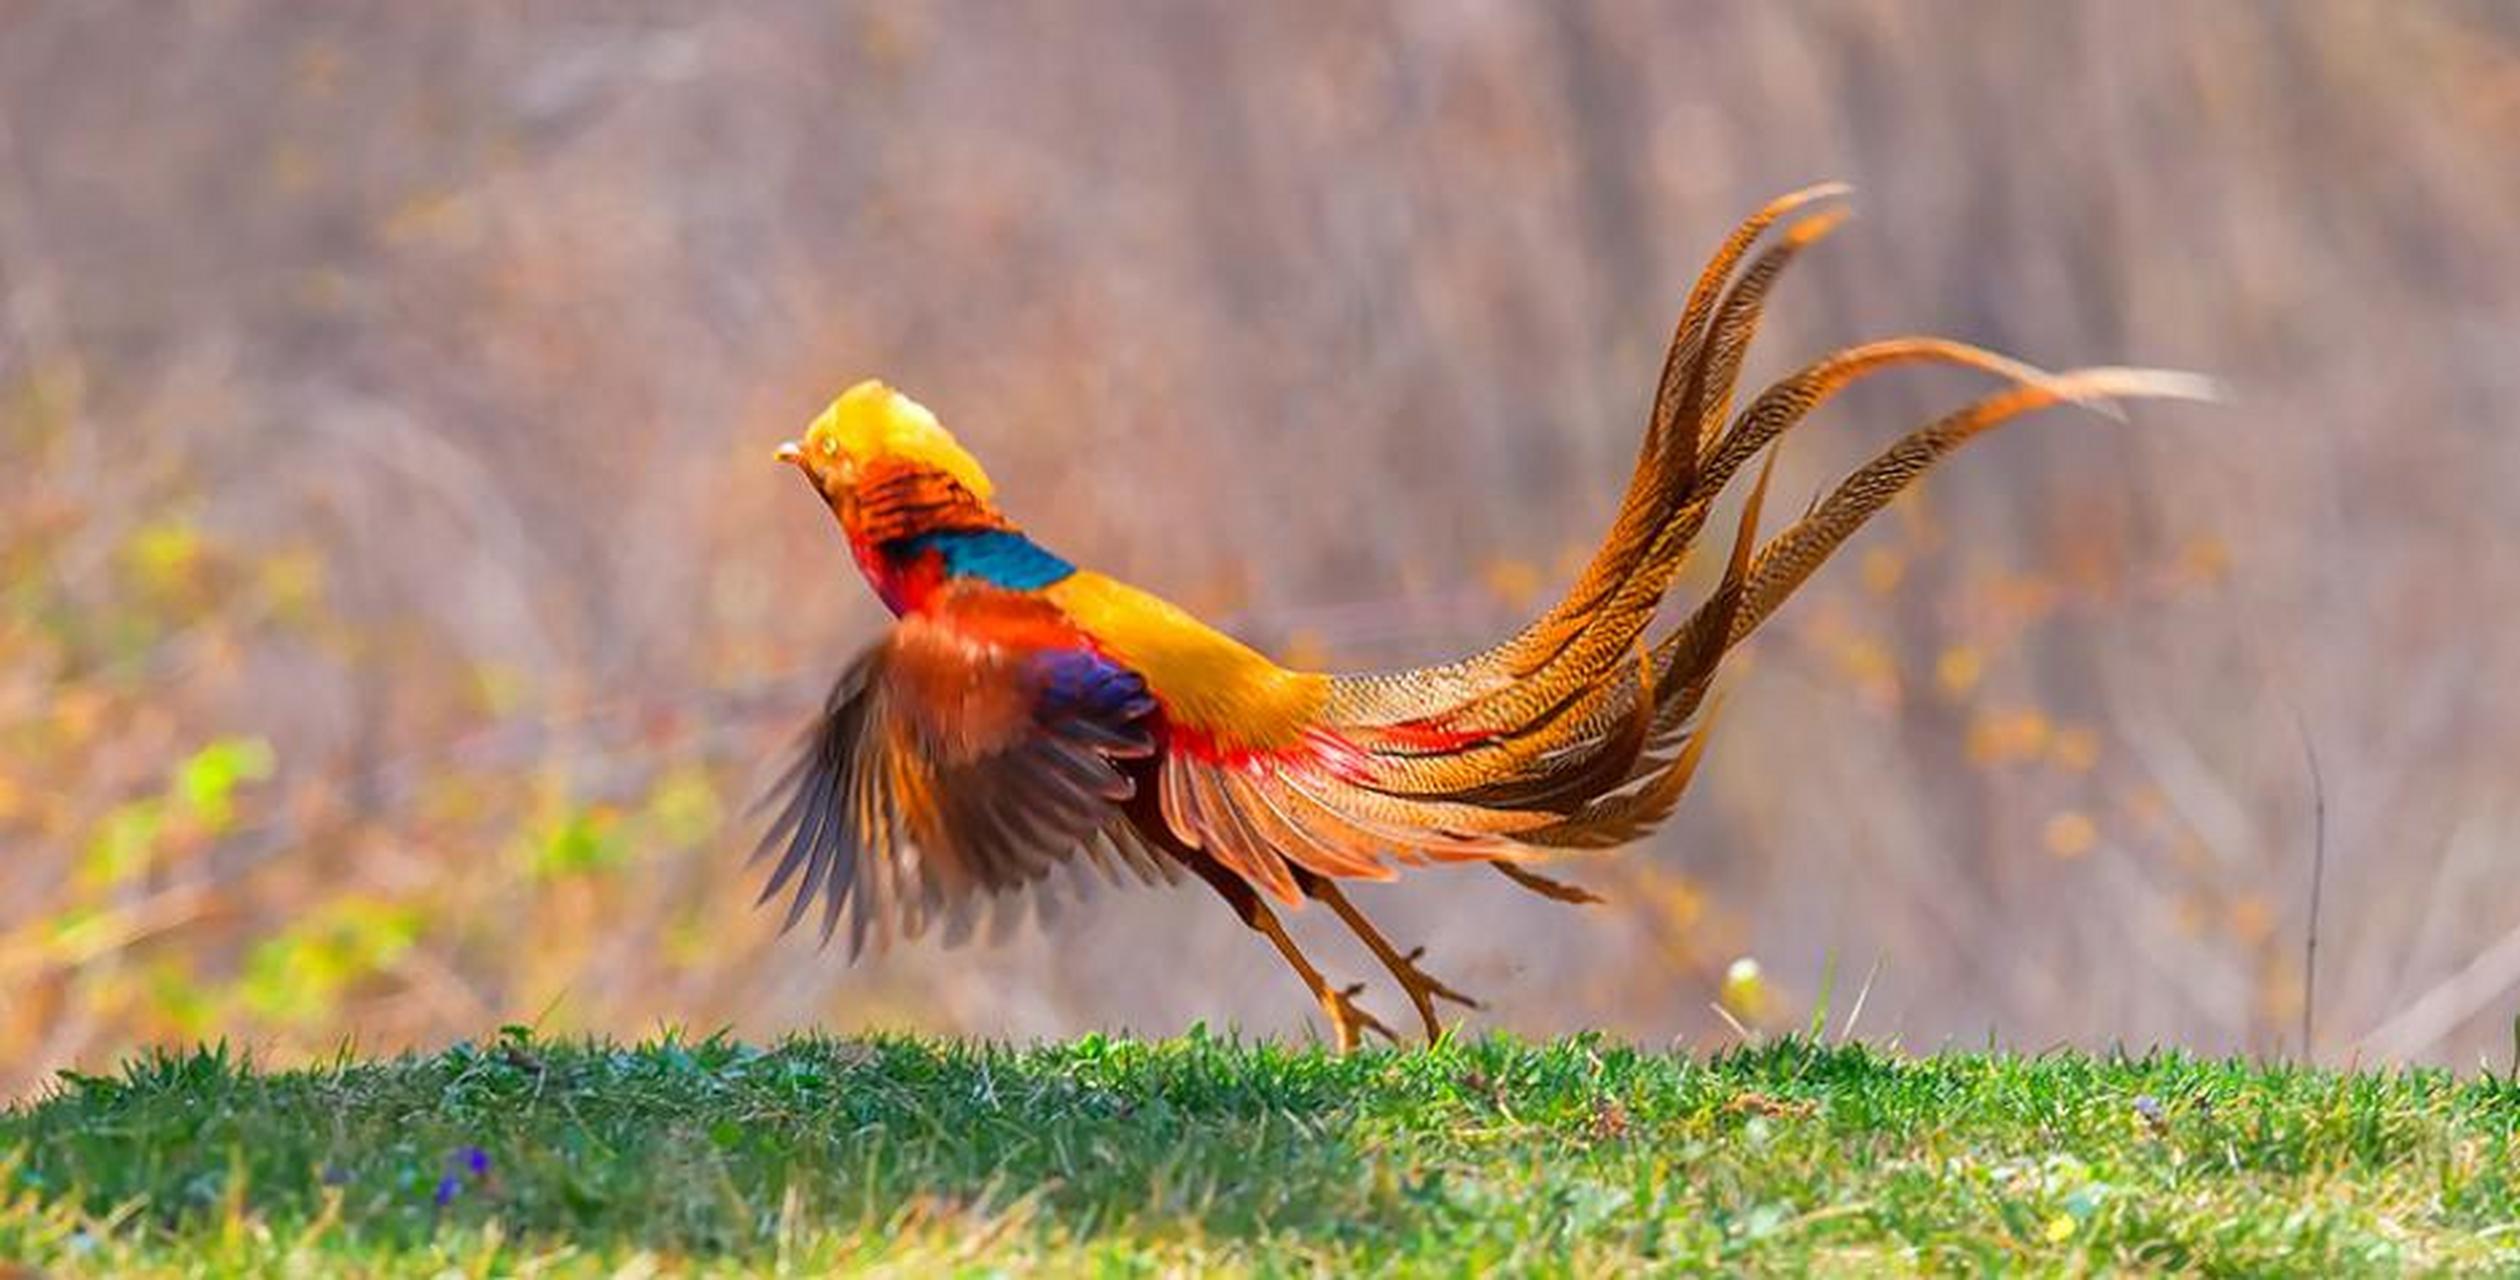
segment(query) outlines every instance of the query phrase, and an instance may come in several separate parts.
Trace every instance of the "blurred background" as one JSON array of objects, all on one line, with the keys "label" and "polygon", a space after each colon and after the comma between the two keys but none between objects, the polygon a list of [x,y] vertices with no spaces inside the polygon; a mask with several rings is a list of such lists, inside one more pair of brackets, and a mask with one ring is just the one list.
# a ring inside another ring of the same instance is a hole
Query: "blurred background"
[{"label": "blurred background", "polygon": [[[2042,416],[1975,446],[1859,538],[1751,647],[1696,792],[1650,844],[1558,866],[1612,902],[1576,911],[1462,870],[1357,895],[1440,974],[1493,1001],[1473,1025],[1716,1046],[1748,1028],[1840,1027],[1898,1043],[2297,1051],[2318,796],[2328,857],[2313,1049],[2322,1060],[2504,1061],[2520,1003],[2520,398],[2520,7],[2499,3],[1686,3],[437,5],[17,0],[0,20],[0,1097],[145,1044],[225,1037],[273,1058],[434,1045],[521,1021],[552,1032],[897,1027],[1019,1038],[1212,1026],[1302,1035],[1302,990],[1202,887],[1101,893],[995,947],[913,946],[853,968],[754,908],[745,811],[842,662],[883,623],[819,503],[767,453],[845,383],[879,373],[932,405],[992,467],[1010,510],[1049,546],[1168,594],[1293,661],[1371,667],[1443,657],[1507,631],[1563,581],[1609,520],[1681,292],[1730,222],[1773,194],[1827,177],[1856,183],[1859,217],[1780,288],[1752,378],[1863,337],[1936,331],[2048,363],[2147,363],[2214,373],[2230,403]],[[1787,508],[1983,382],[1911,371],[1859,388],[1794,437],[1778,481]],[[1389,1015],[1398,997],[1317,910],[1297,930]]]}]

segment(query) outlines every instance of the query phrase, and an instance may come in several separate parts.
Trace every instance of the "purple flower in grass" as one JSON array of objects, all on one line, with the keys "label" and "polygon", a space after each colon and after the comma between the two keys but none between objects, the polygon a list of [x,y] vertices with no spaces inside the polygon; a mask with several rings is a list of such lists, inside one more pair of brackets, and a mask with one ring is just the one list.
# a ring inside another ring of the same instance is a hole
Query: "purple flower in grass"
[{"label": "purple flower in grass", "polygon": [[467,1145],[449,1154],[444,1163],[445,1171],[435,1185],[433,1205],[440,1209],[447,1208],[464,1189],[468,1182],[478,1182],[487,1177],[491,1167],[490,1157],[481,1146]]}]

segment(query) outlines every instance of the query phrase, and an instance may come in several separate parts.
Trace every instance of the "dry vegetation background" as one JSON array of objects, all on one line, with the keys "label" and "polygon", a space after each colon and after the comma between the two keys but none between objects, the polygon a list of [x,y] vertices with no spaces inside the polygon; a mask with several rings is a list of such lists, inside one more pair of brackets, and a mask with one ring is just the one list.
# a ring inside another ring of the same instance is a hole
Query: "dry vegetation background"
[{"label": "dry vegetation background", "polygon": [[[2047,363],[2150,362],[2218,374],[2231,404],[2040,418],[1974,449],[1870,531],[1753,648],[1696,794],[1650,846],[1566,869],[1616,902],[1576,913],[1464,871],[1360,895],[1512,1028],[1714,1040],[1725,966],[1756,955],[1767,983],[1731,993],[1743,1017],[1799,1026],[1834,962],[1837,1011],[1877,967],[1857,1032],[1913,1045],[2183,1042],[2211,1050],[2289,1051],[2299,1011],[2313,806],[2302,729],[2325,770],[2331,862],[2318,988],[2319,1056],[2473,1061],[2509,1053],[2520,992],[2520,259],[2520,7],[2496,3],[1163,4],[337,5],[14,0],[0,11],[0,1095],[143,1043],[223,1035],[278,1055],[436,1043],[521,1020],[554,1030],[899,1025],[1017,1038],[1211,1023],[1293,1032],[1301,991],[1201,888],[1103,894],[997,948],[913,948],[852,970],[752,909],[742,808],[844,657],[881,622],[821,510],[767,451],[847,380],[878,372],[932,403],[991,464],[1016,515],[1069,555],[1143,581],[1302,660],[1373,666],[1443,655],[1509,628],[1607,523],[1678,295],[1722,228],[1766,196],[1828,176],[1857,183],[1861,218],[1786,282],[1753,372],[1898,329],[1937,330]],[[1975,384],[1910,373],[1847,398],[1796,439],[1779,490],[1797,498]],[[1342,974],[1379,976],[1312,913],[1299,926]]]}]

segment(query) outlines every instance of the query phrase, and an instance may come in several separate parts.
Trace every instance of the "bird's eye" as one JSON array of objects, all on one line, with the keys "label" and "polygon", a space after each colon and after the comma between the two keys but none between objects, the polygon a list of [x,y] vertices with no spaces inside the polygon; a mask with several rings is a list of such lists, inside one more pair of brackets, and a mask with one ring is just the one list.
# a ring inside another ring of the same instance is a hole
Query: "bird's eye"
[{"label": "bird's eye", "polygon": [[826,435],[820,442],[821,451],[828,457],[835,456],[838,452],[836,440]]}]

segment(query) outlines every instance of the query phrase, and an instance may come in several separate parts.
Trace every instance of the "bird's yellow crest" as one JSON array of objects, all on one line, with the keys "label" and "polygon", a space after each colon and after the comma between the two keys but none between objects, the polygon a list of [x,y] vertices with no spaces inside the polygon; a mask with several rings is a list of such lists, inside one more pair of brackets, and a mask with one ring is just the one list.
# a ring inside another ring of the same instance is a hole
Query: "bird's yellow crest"
[{"label": "bird's yellow crest", "polygon": [[782,450],[781,456],[818,472],[890,457],[908,460],[943,471],[984,503],[993,497],[993,485],[976,460],[952,438],[929,408],[879,381],[868,379],[845,390],[811,423],[801,443]]}]

